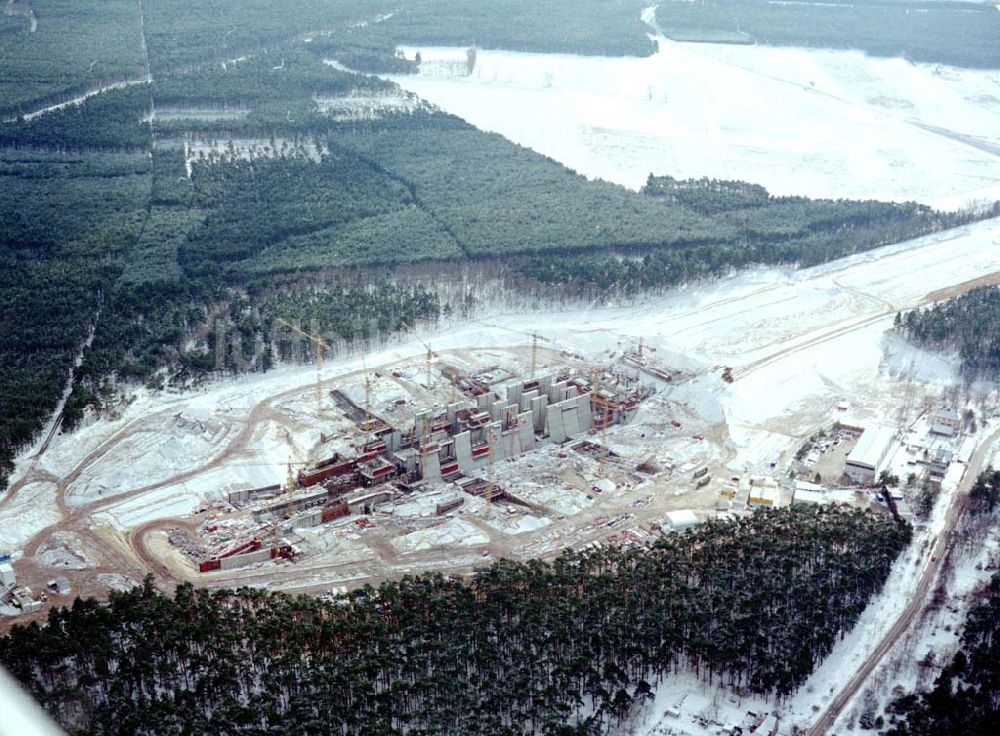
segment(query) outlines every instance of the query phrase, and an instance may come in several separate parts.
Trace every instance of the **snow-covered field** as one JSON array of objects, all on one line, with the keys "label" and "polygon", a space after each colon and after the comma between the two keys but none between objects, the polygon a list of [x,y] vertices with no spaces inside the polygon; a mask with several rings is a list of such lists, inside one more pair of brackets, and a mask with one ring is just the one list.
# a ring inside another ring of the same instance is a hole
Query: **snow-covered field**
[{"label": "snow-covered field", "polygon": [[43,529],[57,522],[61,518],[55,503],[56,485],[48,482],[34,482],[26,485],[12,502],[0,508],[0,552],[16,553],[31,537]]},{"label": "snow-covered field", "polygon": [[920,201],[944,208],[958,208],[973,201],[1000,199],[1000,73],[911,63],[901,59],[878,59],[853,51],[678,43],[658,36],[659,52],[648,58],[605,58],[479,50],[470,75],[466,48],[403,48],[409,58],[422,54],[420,75],[390,77],[405,89],[475,125],[551,157],[582,174],[639,189],[650,173],[685,177],[737,178],[760,183],[776,194]]},{"label": "snow-covered field", "polygon": [[[232,428],[207,413],[192,411],[187,413],[180,412],[163,421],[158,421],[136,431],[111,447],[106,453],[82,471],[67,494],[67,504],[73,505],[91,500],[96,496],[113,495],[117,492],[150,484],[169,478],[180,468],[190,468],[203,464],[222,448]],[[109,468],[116,470],[111,477],[108,473]]]}]

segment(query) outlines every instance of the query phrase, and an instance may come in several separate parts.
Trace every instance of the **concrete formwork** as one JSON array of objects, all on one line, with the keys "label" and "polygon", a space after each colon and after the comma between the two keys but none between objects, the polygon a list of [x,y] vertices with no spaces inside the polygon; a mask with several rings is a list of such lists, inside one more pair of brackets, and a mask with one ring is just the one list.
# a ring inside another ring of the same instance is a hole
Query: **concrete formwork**
[{"label": "concrete formwork", "polygon": [[437,481],[441,480],[441,470],[439,454],[436,448],[432,448],[423,453],[422,462],[422,478],[429,481]]},{"label": "concrete formwork", "polygon": [[517,417],[517,429],[521,451],[524,452],[535,448],[535,436],[532,416],[532,412],[529,411],[520,413]]},{"label": "concrete formwork", "polygon": [[547,375],[537,378],[537,389],[540,395],[548,395],[549,390],[553,382],[552,376]]},{"label": "concrete formwork", "polygon": [[421,438],[430,434],[433,423],[433,413],[430,409],[416,413],[414,425]]},{"label": "concrete formwork", "polygon": [[520,405],[521,399],[523,392],[523,384],[519,382],[520,383],[511,384],[506,387],[506,398],[508,404]]},{"label": "concrete formwork", "polygon": [[461,472],[466,473],[471,472],[474,467],[473,458],[471,452],[471,434],[468,430],[454,436],[454,441],[455,455]]},{"label": "concrete formwork", "polygon": [[[550,440],[557,444],[588,431],[592,426],[590,399],[589,394],[571,396],[565,400],[549,406],[546,411],[546,429]],[[569,391],[576,391],[571,386]]]},{"label": "concrete formwork", "polygon": [[581,429],[584,432],[589,431],[593,425],[593,418],[591,398],[591,394],[587,393],[577,397],[578,417]]},{"label": "concrete formwork", "polygon": [[550,440],[557,444],[564,442],[567,438],[562,409],[558,403],[546,411],[546,432]]},{"label": "concrete formwork", "polygon": [[234,569],[259,562],[267,561],[271,559],[271,549],[268,547],[263,549],[220,559],[220,569],[225,570]]},{"label": "concrete formwork", "polygon": [[448,405],[447,410],[447,416],[453,432],[454,432],[457,427],[457,416],[458,410],[472,406],[469,402],[460,401]]},{"label": "concrete formwork", "polygon": [[532,415],[534,428],[536,432],[540,432],[544,430],[546,426],[548,399],[547,395],[542,395],[531,399],[531,403],[530,407]]},{"label": "concrete formwork", "polygon": [[384,438],[389,452],[395,452],[399,450],[401,446],[401,441],[402,433],[397,429],[393,429],[384,436]]},{"label": "concrete formwork", "polygon": [[567,437],[571,438],[581,434],[581,429],[579,415],[579,408],[576,400],[569,400],[561,403],[562,416],[563,424]]}]

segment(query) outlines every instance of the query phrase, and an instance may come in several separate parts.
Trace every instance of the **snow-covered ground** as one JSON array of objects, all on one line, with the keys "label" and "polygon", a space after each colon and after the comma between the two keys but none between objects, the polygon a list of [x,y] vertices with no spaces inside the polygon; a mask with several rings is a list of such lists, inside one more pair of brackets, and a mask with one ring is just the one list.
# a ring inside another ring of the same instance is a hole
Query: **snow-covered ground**
[{"label": "snow-covered ground", "polygon": [[40,547],[36,554],[36,558],[45,565],[50,567],[77,570],[86,569],[98,565],[99,553],[91,548],[75,532],[56,532]]},{"label": "snow-covered ground", "polygon": [[968,70],[869,57],[857,51],[677,43],[658,36],[659,52],[649,58],[608,58],[479,50],[470,74],[466,48],[403,48],[409,59],[420,51],[422,62],[419,75],[390,77],[405,89],[475,125],[551,157],[582,174],[639,189],[649,173],[686,177],[738,178],[762,184],[774,194],[918,201],[954,210],[972,202],[1000,199],[1000,72]]},{"label": "snow-covered ground", "polygon": [[[806,435],[838,418],[837,403],[847,400],[859,421],[877,421],[892,413],[905,392],[904,374],[930,378],[938,392],[952,377],[946,365],[885,336],[896,312],[922,304],[929,294],[1000,270],[1000,219],[883,248],[811,269],[761,269],[682,289],[631,306],[564,309],[532,314],[531,323],[548,341],[544,357],[554,359],[551,349],[600,361],[643,338],[648,352],[667,365],[680,355],[686,372],[697,376],[655,395],[630,427],[609,433],[609,445],[623,449],[633,463],[645,455],[625,445],[646,443],[659,459],[671,417],[720,429],[720,435],[703,441],[679,431],[662,458],[675,460],[686,478],[696,461],[723,461],[736,470],[757,470],[794,450]],[[316,368],[283,366],[271,373],[216,383],[190,394],[149,394],[141,390],[116,421],[96,421],[72,434],[55,438],[36,470],[59,478],[72,502],[99,501],[155,483],[147,492],[105,503],[91,519],[126,531],[152,519],[180,516],[222,498],[227,490],[281,480],[284,461],[308,453],[321,430],[341,426],[315,404]],[[566,545],[600,539],[635,522],[631,508],[612,520],[590,506],[605,496],[567,489],[563,473],[587,478],[594,460],[562,447],[563,459],[546,465],[547,450],[496,466],[497,483],[561,514],[581,516],[590,527],[571,528],[558,517],[543,525],[533,514],[511,515],[508,530],[499,504],[485,525],[471,496],[453,518],[413,525],[389,543],[407,559],[392,566],[392,573],[479,564],[481,554],[468,548],[492,543],[489,528],[518,538],[511,548],[518,554],[547,554]],[[941,530],[943,503],[896,567],[882,592],[796,696],[780,707],[785,722],[807,723],[874,646],[903,606],[928,554],[924,541]],[[526,322],[523,314],[505,312],[422,335],[445,358],[491,365],[499,377],[528,360],[530,339],[513,328]],[[366,533],[349,522],[332,530],[301,531],[318,547],[316,558],[298,564],[295,587],[337,584],[387,572],[361,538]],[[0,510],[0,549],[14,550],[58,518],[55,481],[30,483]],[[423,370],[398,371],[401,377],[386,378],[402,363],[421,367],[427,350],[420,340],[405,337],[366,358],[367,371],[381,373],[376,394],[401,398],[400,381],[417,386]],[[711,711],[730,696],[715,697],[682,678],[662,687],[641,733],[663,732],[662,710],[688,693],[684,712]],[[360,357],[328,361],[318,377],[359,399]],[[55,537],[42,551],[49,565],[69,567],[92,563],[73,537]],[[726,705],[726,717],[740,718],[742,709],[767,705],[745,702]],[[256,585],[277,585],[249,569],[243,573]],[[417,554],[449,547],[449,553],[426,561]],[[647,488],[629,491],[637,502],[645,502]],[[722,381],[722,366],[731,367],[735,382]],[[512,472],[519,463],[532,466],[530,474]],[[498,347],[476,352],[484,343]]]},{"label": "snow-covered ground", "polygon": [[[924,362],[918,350],[900,359],[898,345],[885,355],[885,334],[896,312],[920,304],[929,293],[1000,270],[1000,219],[872,251],[811,269],[761,269],[686,288],[630,306],[556,310],[533,314],[531,322],[552,348],[598,359],[632,345],[641,335],[662,362],[682,355],[685,369],[703,371],[702,376],[664,394],[706,423],[728,425],[729,466],[736,470],[757,469],[771,462],[820,424],[832,420],[836,403],[848,398],[860,419],[875,419],[901,395],[902,381],[896,376],[901,360],[919,376]],[[314,404],[315,367],[286,365],[269,373],[220,382],[188,394],[150,394],[141,390],[116,421],[97,421],[69,435],[56,436],[37,469],[68,480],[65,499],[71,504],[111,497],[152,483],[163,484],[146,495],[106,509],[108,518],[124,528],[216,501],[229,489],[280,482],[287,460],[302,461],[322,431],[337,431],[337,413],[323,415]],[[53,506],[54,484],[32,484],[0,511],[0,549],[16,549],[34,533],[59,519]],[[525,322],[522,315],[507,312],[422,335],[439,352],[488,344],[527,349],[531,341],[510,328]],[[388,396],[398,387],[385,377],[386,367],[408,362],[420,366],[427,349],[421,341],[405,337],[366,358],[369,372],[381,371]],[[330,361],[320,371],[324,381],[343,375],[336,383],[360,400],[360,357]],[[261,411],[243,447],[222,456],[245,427],[250,410],[266,399],[271,407]],[[651,404],[643,416],[651,431],[660,432],[666,415]],[[497,350],[482,359],[503,368],[517,368],[511,355]],[[699,446],[669,449],[680,462],[698,456]],[[736,382],[728,385],[720,379],[721,366],[732,366]],[[943,381],[947,372],[938,364],[927,371]],[[203,466],[205,471],[174,481],[174,477]],[[19,463],[31,462],[27,452]]]},{"label": "snow-covered ground", "polygon": [[474,546],[485,544],[490,540],[486,535],[468,522],[457,519],[449,519],[439,524],[423,529],[414,531],[397,538],[392,541],[393,546],[402,554],[427,550],[437,547],[451,547]]},{"label": "snow-covered ground", "polygon": [[55,503],[56,487],[54,483],[44,482],[34,482],[24,486],[13,501],[0,508],[0,553],[16,553],[30,538],[43,529],[55,523],[61,518]]},{"label": "snow-covered ground", "polygon": [[73,505],[89,501],[96,496],[113,495],[119,491],[138,487],[167,479],[176,473],[177,468],[191,468],[203,464],[221,449],[232,430],[231,426],[223,423],[206,412],[190,410],[175,414],[167,419],[149,423],[114,445],[82,471],[67,493],[67,503]]},{"label": "snow-covered ground", "polygon": [[198,494],[188,489],[185,484],[181,483],[152,491],[118,503],[105,510],[94,515],[96,521],[110,524],[122,531],[130,529],[152,520],[186,516],[195,511],[202,503]]},{"label": "snow-covered ground", "polygon": [[872,733],[863,730],[858,722],[864,715],[885,717],[884,708],[902,693],[930,690],[941,669],[948,665],[957,651],[968,611],[977,601],[977,594],[995,570],[1000,557],[1000,533],[994,520],[980,519],[972,524],[977,530],[971,533],[968,525],[959,532],[959,541],[951,566],[944,571],[939,587],[943,592],[940,602],[931,606],[903,639],[890,651],[881,667],[874,672],[865,688],[845,711],[836,725],[837,732]]}]

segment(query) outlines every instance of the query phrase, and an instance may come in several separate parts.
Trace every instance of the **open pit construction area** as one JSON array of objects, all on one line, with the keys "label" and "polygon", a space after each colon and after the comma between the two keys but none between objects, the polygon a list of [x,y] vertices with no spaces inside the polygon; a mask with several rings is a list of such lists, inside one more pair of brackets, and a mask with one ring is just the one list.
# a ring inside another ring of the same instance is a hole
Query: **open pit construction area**
[{"label": "open pit construction area", "polygon": [[[5,605],[3,626],[44,616],[49,605],[130,585],[151,572],[164,587],[184,581],[211,587],[253,586],[295,592],[334,594],[409,573],[428,571],[464,575],[495,558],[550,558],[567,548],[650,543],[659,533],[764,506],[836,501],[878,507],[869,478],[852,479],[843,471],[855,444],[885,469],[935,473],[954,489],[997,410],[996,395],[956,390],[956,365],[948,359],[915,351],[890,332],[896,313],[962,292],[1000,274],[1000,223],[995,219],[804,270],[761,269],[678,290],[628,306],[566,308],[524,315],[491,313],[368,352],[227,380],[182,393],[133,391],[114,418],[95,417],[73,434],[54,433],[21,457],[11,487],[0,500],[0,552],[9,555],[25,606]],[[976,415],[978,434],[957,423],[953,437],[930,435],[937,416],[950,407]],[[882,448],[879,427],[889,430]]]}]

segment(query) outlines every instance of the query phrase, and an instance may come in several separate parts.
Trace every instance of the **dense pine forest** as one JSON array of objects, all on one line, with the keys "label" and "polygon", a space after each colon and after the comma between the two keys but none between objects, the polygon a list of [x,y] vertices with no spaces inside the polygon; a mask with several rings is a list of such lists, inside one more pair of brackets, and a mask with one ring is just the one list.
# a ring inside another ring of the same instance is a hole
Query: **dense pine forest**
[{"label": "dense pine forest", "polygon": [[955,733],[970,736],[988,736],[995,733],[1000,719],[1000,574],[995,574],[980,599],[967,616],[958,653],[937,679],[932,690],[925,694],[911,694],[896,700],[890,707],[891,719],[898,721],[886,732],[887,736],[950,736]]},{"label": "dense pine forest", "polygon": [[[509,292],[557,284],[572,298],[616,296],[627,289],[654,290],[757,263],[813,264],[965,221],[918,205],[777,198],[741,182],[685,182],[653,177],[642,194],[580,176],[553,161],[433,109],[381,79],[332,67],[329,60],[367,71],[408,72],[416,65],[395,55],[397,43],[464,43],[521,50],[643,55],[654,49],[638,16],[646,0],[504,0],[485,4],[476,0],[305,0],[298,2],[207,0],[77,2],[33,0],[35,29],[24,15],[0,15],[0,123],[0,489],[5,486],[15,457],[37,437],[68,385],[72,387],[61,425],[70,430],[90,409],[111,409],[124,387],[186,385],[243,370],[265,370],[279,360],[311,357],[284,345],[274,326],[284,320],[304,325],[344,351],[476,306],[468,293],[445,300],[433,283],[468,263],[503,265]],[[111,84],[126,84],[39,116],[24,114]]]},{"label": "dense pine forest", "polygon": [[141,26],[136,0],[104,0],[100,3],[85,4],[77,0],[33,0],[31,4],[37,26],[33,32],[30,16],[0,13],[0,119],[37,106],[41,103],[56,103],[106,84],[143,77]]},{"label": "dense pine forest", "polygon": [[883,515],[829,506],[810,510],[761,511],[740,521],[710,522],[693,531],[663,537],[650,549],[566,552],[551,563],[499,561],[464,582],[434,574],[408,577],[329,602],[247,589],[212,592],[181,584],[172,599],[157,592],[149,578],[143,587],[112,595],[106,605],[87,599],[51,612],[47,626],[15,627],[0,643],[0,661],[73,734],[402,734],[599,734],[634,714],[670,673],[681,671],[780,701],[795,690],[852,624],[882,584],[911,532]]},{"label": "dense pine forest", "polygon": [[994,379],[1000,376],[1000,286],[989,286],[972,290],[954,298],[921,310],[915,310],[896,317],[896,329],[918,346],[930,349],[957,353],[961,362],[961,372],[967,380]]},{"label": "dense pine forest", "polygon": [[976,482],[970,491],[971,511],[976,514],[992,513],[1000,500],[1000,470],[990,467],[978,477]]},{"label": "dense pine forest", "polygon": [[[994,573],[988,584],[977,596],[977,600],[967,614],[962,631],[959,650],[945,666],[927,693],[907,693],[887,705],[885,720],[890,727],[884,736],[949,736],[953,734],[966,734],[970,736],[986,736],[994,733],[1000,720],[1000,573]],[[992,523],[996,521],[993,515],[1000,497],[1000,470],[989,468],[979,475],[970,493],[970,512]]]},{"label": "dense pine forest", "polygon": [[617,253],[570,253],[558,262],[544,258],[532,258],[519,265],[522,273],[544,283],[557,284],[574,292],[593,296],[664,288],[737,269],[764,264],[791,264],[809,266],[963,224],[975,218],[1000,215],[1000,203],[977,215],[939,212],[920,204],[851,200],[814,200],[803,197],[773,197],[762,186],[742,181],[707,179],[678,180],[671,176],[650,176],[641,193],[660,204],[711,219],[717,229],[711,242],[687,242],[676,248],[619,248]]}]

